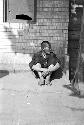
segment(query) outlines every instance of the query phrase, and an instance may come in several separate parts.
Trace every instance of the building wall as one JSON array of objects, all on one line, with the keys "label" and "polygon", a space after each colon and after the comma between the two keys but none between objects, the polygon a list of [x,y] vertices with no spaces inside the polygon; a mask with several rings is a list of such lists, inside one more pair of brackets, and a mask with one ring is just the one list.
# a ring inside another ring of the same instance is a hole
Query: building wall
[{"label": "building wall", "polygon": [[68,34],[69,10],[69,0],[37,0],[37,5],[36,22],[32,24],[24,23],[3,23],[3,0],[0,0],[0,69],[15,70],[28,70],[29,68],[28,64],[31,60],[33,53],[34,53],[40,50],[40,44],[43,40],[47,40],[51,43],[53,51],[56,53],[59,58],[63,60],[66,57],[67,53]]}]

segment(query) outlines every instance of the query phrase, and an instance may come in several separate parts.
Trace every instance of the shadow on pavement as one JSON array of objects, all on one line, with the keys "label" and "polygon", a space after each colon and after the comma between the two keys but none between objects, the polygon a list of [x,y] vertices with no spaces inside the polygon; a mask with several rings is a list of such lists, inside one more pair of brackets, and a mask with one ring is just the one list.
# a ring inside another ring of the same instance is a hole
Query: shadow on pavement
[{"label": "shadow on pavement", "polygon": [[8,75],[9,75],[9,71],[5,70],[0,70],[0,78],[4,77]]},{"label": "shadow on pavement", "polygon": [[74,92],[69,95],[72,96],[80,98],[84,98],[84,95],[78,94]]},{"label": "shadow on pavement", "polygon": [[83,112],[84,110],[84,108],[79,108],[66,106],[66,108],[68,108],[72,110],[73,111],[79,111]]},{"label": "shadow on pavement", "polygon": [[72,96],[80,98],[84,98],[84,96],[83,94],[82,96],[80,91],[76,91],[78,90],[72,87],[69,86],[71,85],[63,85],[63,87],[68,89],[72,91],[72,93],[68,96]]}]

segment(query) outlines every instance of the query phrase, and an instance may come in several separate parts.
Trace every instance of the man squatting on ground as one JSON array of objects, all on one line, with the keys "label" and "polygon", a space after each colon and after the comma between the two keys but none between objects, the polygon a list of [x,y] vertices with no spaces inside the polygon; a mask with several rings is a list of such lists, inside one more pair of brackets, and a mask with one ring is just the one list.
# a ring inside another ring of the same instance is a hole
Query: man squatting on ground
[{"label": "man squatting on ground", "polygon": [[41,44],[41,51],[38,52],[34,54],[34,55],[31,62],[29,63],[30,69],[34,72],[37,77],[38,75],[39,81],[40,82],[37,84],[41,85],[45,85],[43,84],[50,85],[51,85],[50,78],[57,73],[55,72],[60,66],[60,62],[58,58],[56,56],[52,51],[51,48],[51,44],[47,41],[43,41]]}]

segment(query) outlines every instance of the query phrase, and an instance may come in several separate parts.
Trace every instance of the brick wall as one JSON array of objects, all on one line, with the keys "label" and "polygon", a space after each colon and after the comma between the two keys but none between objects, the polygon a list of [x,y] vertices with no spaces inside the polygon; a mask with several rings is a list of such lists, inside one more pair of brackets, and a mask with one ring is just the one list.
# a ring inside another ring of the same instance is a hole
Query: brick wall
[{"label": "brick wall", "polygon": [[44,40],[48,40],[51,43],[53,51],[56,53],[59,58],[66,57],[67,53],[68,34],[68,30],[69,14],[69,0],[37,0],[37,8],[36,19],[36,23],[32,24],[24,23],[25,24],[19,23],[3,23],[3,0],[0,0],[0,65],[1,63],[0,68],[5,69],[3,68],[10,70],[24,70],[29,69],[28,64],[31,60],[33,53],[39,51],[40,47],[40,43]]}]

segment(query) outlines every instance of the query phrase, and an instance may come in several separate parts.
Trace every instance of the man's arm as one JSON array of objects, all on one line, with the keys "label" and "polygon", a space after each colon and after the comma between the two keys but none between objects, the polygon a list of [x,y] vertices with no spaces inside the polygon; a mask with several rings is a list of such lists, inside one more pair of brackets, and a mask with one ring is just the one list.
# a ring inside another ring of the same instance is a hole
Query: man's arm
[{"label": "man's arm", "polygon": [[51,72],[55,71],[56,70],[60,67],[60,64],[57,62],[55,66],[52,64],[49,66],[48,71]]},{"label": "man's arm", "polygon": [[47,70],[42,73],[43,76],[46,76],[54,71],[56,71],[60,66],[60,64],[58,63],[56,63],[55,67],[52,63]]},{"label": "man's arm", "polygon": [[48,70],[45,68],[41,68],[41,67],[40,63],[36,63],[38,64],[32,66],[32,69],[37,71],[40,72],[46,72]]}]

